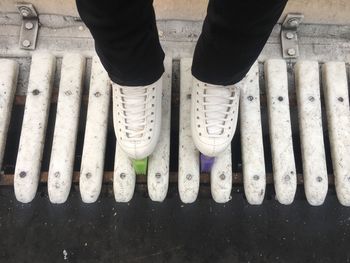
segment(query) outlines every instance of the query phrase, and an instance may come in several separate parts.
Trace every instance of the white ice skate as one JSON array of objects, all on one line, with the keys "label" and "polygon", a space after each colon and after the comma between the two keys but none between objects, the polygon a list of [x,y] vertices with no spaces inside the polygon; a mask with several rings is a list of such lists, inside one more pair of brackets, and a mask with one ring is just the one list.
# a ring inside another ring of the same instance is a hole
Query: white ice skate
[{"label": "white ice skate", "polygon": [[137,160],[142,160],[152,153],[158,141],[161,125],[161,116],[162,84],[162,78],[161,78],[153,84],[145,86],[139,86],[135,87],[123,86],[113,83],[113,113],[114,127],[118,143],[122,150],[131,158]]},{"label": "white ice skate", "polygon": [[239,90],[235,85],[223,86],[207,84],[196,79],[192,90],[191,119],[191,123],[192,137],[195,144],[199,151],[204,155],[210,157],[216,157],[226,149],[230,144],[235,132],[237,123],[239,99]]}]

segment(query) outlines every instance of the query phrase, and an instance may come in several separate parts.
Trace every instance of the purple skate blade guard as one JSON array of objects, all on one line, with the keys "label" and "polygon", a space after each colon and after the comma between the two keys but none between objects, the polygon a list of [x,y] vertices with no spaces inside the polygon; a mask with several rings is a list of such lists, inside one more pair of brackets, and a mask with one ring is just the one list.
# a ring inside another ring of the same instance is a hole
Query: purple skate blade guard
[{"label": "purple skate blade guard", "polygon": [[200,158],[201,172],[204,173],[210,173],[215,160],[215,157],[209,157],[202,154],[200,154]]}]

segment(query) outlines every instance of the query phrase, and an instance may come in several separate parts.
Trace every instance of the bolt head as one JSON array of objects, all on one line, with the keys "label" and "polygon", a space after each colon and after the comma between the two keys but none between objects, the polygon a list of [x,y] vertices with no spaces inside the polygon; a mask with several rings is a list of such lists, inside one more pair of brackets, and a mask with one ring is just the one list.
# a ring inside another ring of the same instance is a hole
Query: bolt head
[{"label": "bolt head", "polygon": [[192,179],[192,175],[191,174],[187,174],[186,177],[187,180],[191,180]]},{"label": "bolt head", "polygon": [[226,178],[225,174],[221,174],[220,177],[221,180],[225,180]]},{"label": "bolt head", "polygon": [[28,17],[30,14],[30,12],[26,9],[21,9],[21,15],[24,17]]},{"label": "bolt head", "polygon": [[287,54],[290,56],[295,56],[296,54],[296,50],[293,48],[291,48],[287,50]]},{"label": "bolt head", "polygon": [[25,24],[25,28],[28,30],[30,30],[34,28],[34,24],[30,22],[26,22]]},{"label": "bolt head", "polygon": [[291,32],[287,32],[285,36],[286,36],[287,40],[288,38],[289,40],[294,38],[294,33]]},{"label": "bolt head", "polygon": [[299,21],[296,19],[290,19],[288,22],[289,26],[296,27],[299,25]]},{"label": "bolt head", "polygon": [[317,182],[322,182],[323,180],[323,178],[319,176],[316,178]]},{"label": "bolt head", "polygon": [[19,175],[20,177],[21,178],[25,178],[27,174],[25,171],[21,171]]},{"label": "bolt head", "polygon": [[25,40],[22,42],[22,46],[25,47],[30,47],[31,43],[29,40]]},{"label": "bolt head", "polygon": [[254,97],[250,95],[251,96],[249,96],[246,98],[250,101],[253,101],[254,99]]}]

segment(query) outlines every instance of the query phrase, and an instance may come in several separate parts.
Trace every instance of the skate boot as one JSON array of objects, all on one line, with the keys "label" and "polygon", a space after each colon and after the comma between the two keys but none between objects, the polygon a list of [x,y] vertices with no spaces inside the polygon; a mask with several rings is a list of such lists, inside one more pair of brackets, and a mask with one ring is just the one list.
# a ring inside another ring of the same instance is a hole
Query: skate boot
[{"label": "skate boot", "polygon": [[192,138],[197,148],[201,153],[201,172],[210,172],[215,157],[224,151],[230,144],[236,129],[238,115],[239,97],[239,89],[234,85],[224,86],[208,84],[195,79],[194,80],[194,85],[192,90],[191,119]]},{"label": "skate boot", "polygon": [[161,117],[162,85],[162,78],[150,85],[133,87],[134,86],[123,86],[113,83],[113,119],[117,142],[120,147],[133,161],[133,163],[136,174],[146,174],[147,170],[147,157],[152,153],[156,146],[159,138],[161,126]]}]

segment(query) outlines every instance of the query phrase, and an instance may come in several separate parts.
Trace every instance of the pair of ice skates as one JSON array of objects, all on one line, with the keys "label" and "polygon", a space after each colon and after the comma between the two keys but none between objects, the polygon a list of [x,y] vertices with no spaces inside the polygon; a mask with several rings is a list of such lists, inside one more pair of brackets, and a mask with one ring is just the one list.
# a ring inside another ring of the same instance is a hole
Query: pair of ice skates
[{"label": "pair of ice skates", "polygon": [[[157,144],[160,134],[161,129],[162,101],[162,90],[163,82],[162,78],[150,85],[133,87],[127,86],[123,86],[113,83],[113,115],[114,127],[118,143],[120,147],[133,161],[134,168],[137,174],[146,174],[147,170],[147,158],[154,150]],[[223,86],[208,84],[196,79],[192,88],[191,101],[191,129],[193,142],[201,153],[201,159],[202,171],[209,172],[215,158],[229,146],[234,135],[237,123],[239,95],[239,90],[235,85]]]}]

